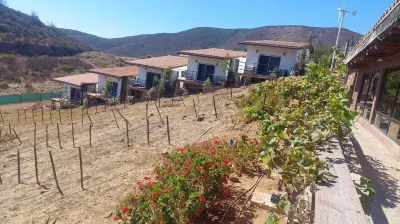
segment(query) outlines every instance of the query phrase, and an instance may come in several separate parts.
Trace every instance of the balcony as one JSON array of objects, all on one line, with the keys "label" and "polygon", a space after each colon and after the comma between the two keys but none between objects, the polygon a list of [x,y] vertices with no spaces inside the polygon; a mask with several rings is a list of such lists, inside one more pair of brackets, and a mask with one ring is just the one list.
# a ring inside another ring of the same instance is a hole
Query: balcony
[{"label": "balcony", "polygon": [[134,78],[130,78],[132,79],[128,79],[129,85],[132,89],[141,90],[147,90],[151,88],[153,86],[148,86],[146,82],[146,80],[142,79]]},{"label": "balcony", "polygon": [[186,70],[187,71],[182,71],[181,75],[179,78],[180,80],[190,82],[203,83],[209,78],[211,82],[211,84],[216,85],[220,85],[224,82],[226,81],[226,75],[216,76],[218,75],[213,74],[201,73],[201,74],[196,71],[192,71]]},{"label": "balcony", "polygon": [[264,76],[268,76],[274,73],[275,73],[277,77],[285,77],[290,76],[291,71],[294,71],[295,69],[291,67],[282,66],[276,67],[278,66],[271,66],[267,64],[250,63],[246,63],[245,65],[244,72],[245,74],[256,75]]}]

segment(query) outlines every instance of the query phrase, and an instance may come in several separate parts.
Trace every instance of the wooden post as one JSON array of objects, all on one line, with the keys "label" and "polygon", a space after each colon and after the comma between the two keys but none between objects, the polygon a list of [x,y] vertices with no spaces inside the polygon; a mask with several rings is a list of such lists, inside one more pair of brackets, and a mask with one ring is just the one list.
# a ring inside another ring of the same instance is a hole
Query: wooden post
[{"label": "wooden post", "polygon": [[89,144],[91,148],[92,146],[92,140],[91,142],[92,136],[92,125],[90,125],[89,128]]},{"label": "wooden post", "polygon": [[193,101],[193,105],[196,117],[197,118],[198,117],[195,103],[194,98]]},{"label": "wooden post", "polygon": [[181,95],[179,95],[182,102],[185,108],[185,104]]},{"label": "wooden post", "polygon": [[106,112],[106,102],[104,105],[104,112]]},{"label": "wooden post", "polygon": [[9,122],[9,132],[10,138],[12,134],[11,129],[11,124]]},{"label": "wooden post", "polygon": [[18,123],[20,123],[20,118],[19,109],[17,109]]},{"label": "wooden post", "polygon": [[215,99],[214,95],[213,97],[213,101],[214,109],[215,117],[218,118],[217,113]]},{"label": "wooden post", "polygon": [[21,176],[20,161],[20,152],[18,149],[17,154],[17,160],[18,174],[18,184],[21,184]]},{"label": "wooden post", "polygon": [[0,114],[2,123],[4,123],[4,122],[1,110],[0,109]]},{"label": "wooden post", "polygon": [[34,145],[34,157],[35,169],[36,183],[40,186],[39,178],[38,167],[37,154],[36,145]]},{"label": "wooden post", "polygon": [[263,102],[262,109],[265,109],[266,100],[266,96],[267,96],[265,92],[264,95]]},{"label": "wooden post", "polygon": [[167,126],[167,132],[168,140],[168,144],[171,145],[170,140],[170,134],[169,125],[169,121],[168,116],[166,116]]},{"label": "wooden post", "polygon": [[46,146],[49,147],[48,140],[48,124],[46,124]]},{"label": "wooden post", "polygon": [[36,135],[37,131],[36,133],[37,127],[35,122],[34,124],[34,145],[36,145]]},{"label": "wooden post", "polygon": [[129,121],[125,120],[126,126],[126,131],[127,143],[127,147],[129,147],[130,146],[129,141],[129,135],[128,122]]},{"label": "wooden post", "polygon": [[164,123],[161,116],[159,109],[157,106],[156,102],[155,104],[156,108],[160,119],[162,124],[164,125]]},{"label": "wooden post", "polygon": [[83,125],[83,121],[84,117],[83,119],[84,113],[84,108],[82,107],[81,120],[82,125]]},{"label": "wooden post", "polygon": [[25,123],[27,123],[26,110],[24,109]]},{"label": "wooden post", "polygon": [[147,125],[147,141],[148,145],[150,145],[149,132],[149,119],[146,119]]},{"label": "wooden post", "polygon": [[72,136],[73,148],[75,148],[74,132],[74,126],[72,122],[71,124],[71,130]]},{"label": "wooden post", "polygon": [[171,99],[172,103],[172,108],[174,105],[174,101],[173,96]]},{"label": "wooden post", "polygon": [[83,181],[83,165],[82,158],[81,147],[78,147],[79,154],[80,170],[80,175],[81,179],[80,177],[81,186],[82,190],[84,190]]},{"label": "wooden post", "polygon": [[199,94],[197,94],[197,98],[198,104],[200,104],[199,101]]},{"label": "wooden post", "polygon": [[52,108],[50,108],[50,116],[51,124],[53,124],[52,119]]},{"label": "wooden post", "polygon": [[112,110],[113,115],[118,129],[119,129],[119,126],[117,120],[115,116],[114,110]]},{"label": "wooden post", "polygon": [[92,121],[89,115],[88,110],[86,110],[86,113],[90,122],[91,125],[93,125]]},{"label": "wooden post", "polygon": [[160,96],[158,99],[158,107],[160,107]]},{"label": "wooden post", "polygon": [[125,120],[123,121],[127,121],[129,126],[131,126],[131,125],[128,121],[122,114],[118,109],[116,109],[117,113]]},{"label": "wooden post", "polygon": [[95,113],[97,114],[98,113],[97,106],[98,108],[97,104],[95,107],[96,111]]},{"label": "wooden post", "polygon": [[0,185],[2,185],[2,181],[1,176],[0,174]]},{"label": "wooden post", "polygon": [[[13,131],[17,139],[19,140],[20,144],[22,144],[22,142],[19,137],[15,130],[13,128]],[[0,137],[1,139],[1,135]]]},{"label": "wooden post", "polygon": [[148,101],[146,104],[146,119],[148,119]]},{"label": "wooden post", "polygon": [[71,123],[73,123],[73,119],[72,110],[72,106],[70,109],[70,115]]},{"label": "wooden post", "polygon": [[58,137],[59,145],[60,149],[62,149],[60,137],[59,125],[57,122],[57,129]]},{"label": "wooden post", "polygon": [[58,181],[56,172],[54,163],[51,151],[49,151],[49,154],[52,166],[53,173],[56,184],[56,186],[60,194],[63,196],[63,193],[60,188]]},{"label": "wooden post", "polygon": [[60,109],[58,109],[59,117],[60,124],[62,124],[62,121]]},{"label": "wooden post", "polygon": [[32,118],[34,124],[35,122],[34,110],[32,106],[31,110],[32,114]]},{"label": "wooden post", "polygon": [[42,125],[44,122],[43,109],[43,107],[41,107],[41,115]]},{"label": "wooden post", "polygon": [[126,106],[126,97],[124,100],[124,109]]},{"label": "wooden post", "polygon": [[231,100],[233,98],[232,89],[232,84],[230,84],[230,90]]}]

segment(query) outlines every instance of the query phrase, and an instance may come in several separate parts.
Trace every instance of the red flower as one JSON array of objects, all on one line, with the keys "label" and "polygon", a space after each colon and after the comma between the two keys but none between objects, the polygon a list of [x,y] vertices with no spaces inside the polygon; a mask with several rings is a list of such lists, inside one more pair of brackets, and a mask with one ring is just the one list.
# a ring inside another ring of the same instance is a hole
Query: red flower
[{"label": "red flower", "polygon": [[210,146],[206,146],[205,149],[208,150],[210,149]]},{"label": "red flower", "polygon": [[182,148],[178,148],[177,151],[180,151],[182,153],[187,149],[184,147]]},{"label": "red flower", "polygon": [[219,192],[222,192],[222,188],[220,184],[218,184],[217,187]]},{"label": "red flower", "polygon": [[158,172],[157,168],[154,168],[154,171],[152,172],[157,173]]},{"label": "red flower", "polygon": [[217,153],[214,151],[209,152],[212,154],[210,155],[214,155],[213,156]]},{"label": "red flower", "polygon": [[229,183],[228,182],[225,176],[223,176],[222,178],[221,176],[221,181],[225,184]]},{"label": "red flower", "polygon": [[184,164],[186,166],[191,166],[192,162],[188,161],[185,161]]},{"label": "red flower", "polygon": [[186,168],[185,167],[184,172],[186,172],[186,173],[190,171],[190,168]]},{"label": "red flower", "polygon": [[198,167],[197,169],[198,171],[202,171],[204,169],[202,167]]},{"label": "red flower", "polygon": [[154,197],[156,197],[160,194],[158,192],[154,192],[152,195]]},{"label": "red flower", "polygon": [[205,197],[202,195],[200,195],[199,198],[201,202],[205,202]]},{"label": "red flower", "polygon": [[143,183],[139,181],[138,183],[137,181],[137,185],[140,187],[144,186],[143,185]]},{"label": "red flower", "polygon": [[134,189],[132,190],[136,190],[136,186],[131,187]]},{"label": "red flower", "polygon": [[124,208],[120,211],[124,214],[128,212],[129,210],[129,208],[125,208],[127,207]]},{"label": "red flower", "polygon": [[114,219],[114,221],[117,221],[121,219],[121,217],[119,216],[115,216]]},{"label": "red flower", "polygon": [[153,185],[157,182],[148,182],[148,184],[146,185],[151,186]]},{"label": "red flower", "polygon": [[151,178],[146,176],[145,178],[144,176],[144,180],[150,180]]},{"label": "red flower", "polygon": [[206,166],[210,167],[214,164],[210,163]]},{"label": "red flower", "polygon": [[229,161],[225,160],[223,160],[224,164],[228,166],[229,165]]},{"label": "red flower", "polygon": [[244,175],[248,173],[245,171],[240,172]]},{"label": "red flower", "polygon": [[173,192],[174,189],[172,188],[168,188],[168,191],[169,193]]},{"label": "red flower", "polygon": [[218,137],[215,137],[214,139],[214,143],[217,144],[221,143],[220,142]]},{"label": "red flower", "polygon": [[227,197],[229,197],[230,193],[228,190],[225,190],[224,192],[224,196]]},{"label": "red flower", "polygon": [[195,215],[198,219],[200,216],[200,212],[198,211],[196,211]]}]

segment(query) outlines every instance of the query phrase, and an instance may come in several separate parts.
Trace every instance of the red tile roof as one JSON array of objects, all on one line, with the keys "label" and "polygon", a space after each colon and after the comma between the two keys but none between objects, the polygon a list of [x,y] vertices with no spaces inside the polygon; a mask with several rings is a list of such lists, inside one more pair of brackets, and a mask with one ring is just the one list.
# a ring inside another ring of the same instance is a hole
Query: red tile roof
[{"label": "red tile roof", "polygon": [[81,86],[84,84],[97,84],[98,82],[98,74],[92,73],[85,73],[83,74],[67,76],[62,77],[54,78],[52,80],[63,83],[70,84],[76,86]]},{"label": "red tile roof", "polygon": [[148,67],[158,69],[167,69],[168,67],[173,68],[181,67],[183,66],[187,66],[188,61],[187,57],[174,56],[168,55],[169,56],[154,57],[150,58],[127,61],[130,64],[138,66]]},{"label": "red tile roof", "polygon": [[247,40],[239,42],[239,44],[250,45],[263,46],[276,47],[281,48],[300,49],[304,47],[305,45],[305,43],[295,42],[279,41],[269,40]]},{"label": "red tile roof", "polygon": [[208,48],[208,49],[188,50],[183,50],[178,52],[178,54],[190,55],[207,57],[216,58],[222,59],[228,56],[230,58],[246,57],[247,53],[243,51],[238,51],[230,50],[215,48]]},{"label": "red tile roof", "polygon": [[108,68],[94,69],[88,70],[95,73],[109,76],[113,76],[118,78],[127,77],[134,77],[138,75],[138,67],[136,66],[130,66],[126,67],[118,67]]}]

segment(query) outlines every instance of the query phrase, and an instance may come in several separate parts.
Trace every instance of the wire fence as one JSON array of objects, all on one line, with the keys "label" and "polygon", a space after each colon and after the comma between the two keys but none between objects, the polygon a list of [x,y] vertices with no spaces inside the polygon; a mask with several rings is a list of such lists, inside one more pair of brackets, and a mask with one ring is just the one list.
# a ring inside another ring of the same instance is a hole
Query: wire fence
[{"label": "wire fence", "polygon": [[33,93],[13,94],[0,96],[0,105],[5,105],[18,103],[27,102],[35,102],[44,100],[48,100],[52,98],[60,98],[64,95],[63,94],[62,92],[43,92],[39,93]]}]

